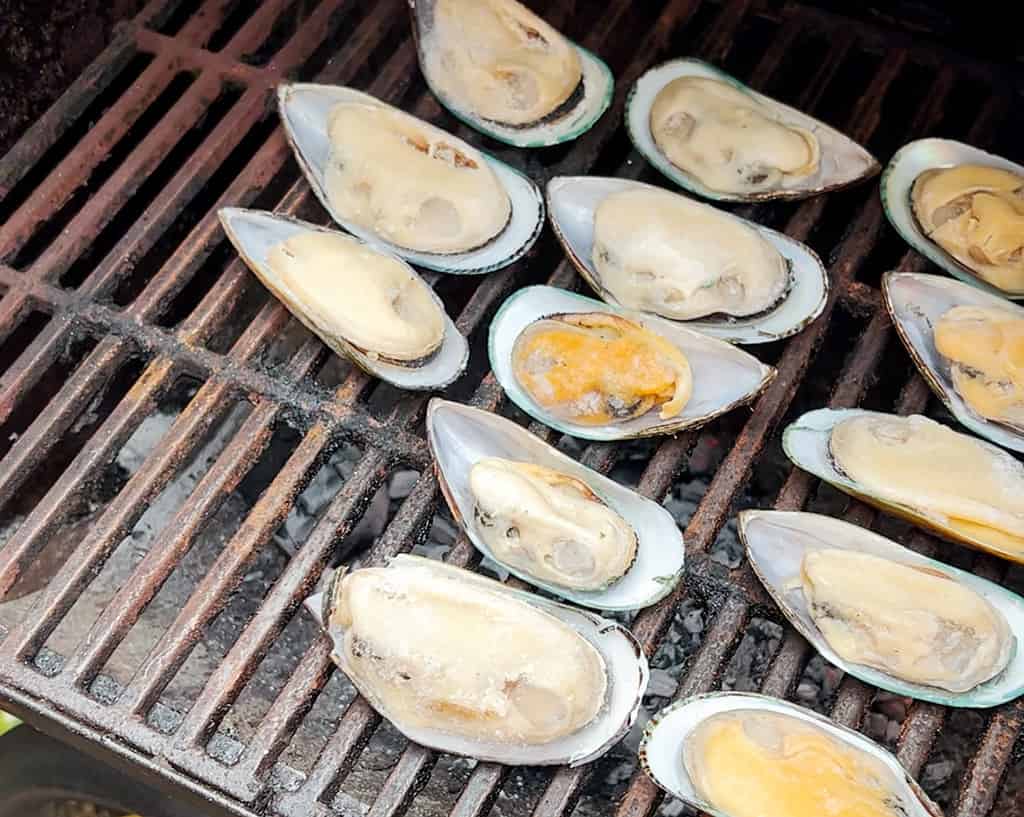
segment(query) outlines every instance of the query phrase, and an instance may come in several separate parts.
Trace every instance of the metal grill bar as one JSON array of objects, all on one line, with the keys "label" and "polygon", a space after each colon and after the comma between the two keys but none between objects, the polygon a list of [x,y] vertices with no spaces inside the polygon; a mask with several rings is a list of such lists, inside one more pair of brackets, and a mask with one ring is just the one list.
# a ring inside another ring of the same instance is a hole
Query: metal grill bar
[{"label": "metal grill bar", "polygon": [[[141,357],[143,372],[0,551],[0,592],[9,590],[181,375],[204,383],[145,461],[99,514],[68,560],[0,644],[0,696],[31,720],[79,739],[98,752],[101,734],[118,738],[104,749],[180,792],[234,815],[331,815],[330,802],[381,722],[361,698],[351,703],[309,769],[285,786],[274,772],[334,673],[326,642],[315,641],[231,763],[221,762],[208,746],[334,554],[390,472],[399,464],[420,469],[420,478],[366,558],[372,564],[412,546],[431,522],[439,497],[420,429],[426,398],[414,395],[377,407],[375,383],[355,369],[329,392],[311,381],[325,354],[319,341],[307,335],[281,366],[270,369],[261,362],[272,341],[292,324],[285,308],[268,300],[224,353],[213,341],[232,328],[233,313],[258,292],[240,260],[222,262],[224,243],[214,212],[219,205],[260,203],[288,213],[323,219],[267,107],[272,88],[283,76],[354,82],[479,144],[481,138],[443,112],[421,82],[401,0],[322,0],[317,3],[263,2],[238,24],[235,3],[207,0],[189,14],[174,0],[154,0],[0,163],[0,207],[11,214],[0,227],[0,338],[8,339],[34,309],[53,316],[0,377],[0,422],[11,422],[75,338],[93,337],[96,344],[15,440],[0,465],[0,508],[15,499],[122,369]],[[588,171],[654,178],[637,153],[621,148],[621,115],[628,87],[642,71],[686,42],[688,52],[728,65],[752,20],[774,32],[745,79],[761,90],[776,81],[808,35],[828,40],[824,58],[786,92],[788,101],[812,112],[832,96],[852,59],[881,56],[839,125],[861,142],[923,135],[941,123],[962,80],[983,83],[986,97],[967,138],[985,146],[1008,110],[1009,92],[993,67],[800,5],[759,0],[671,0],[647,15],[625,0],[578,0],[544,11],[547,18],[611,60],[618,80],[612,111],[570,147],[534,157],[490,144],[487,149],[539,177]],[[863,325],[834,382],[830,405],[851,406],[863,401],[895,342],[866,260],[886,231],[876,195],[851,193],[784,207],[739,207],[748,218],[784,218],[786,233],[813,244],[844,207],[848,225],[833,245],[824,244],[833,286],[823,318],[781,347],[776,378],[747,419],[661,441],[640,477],[638,490],[657,501],[667,496],[697,443],[725,435],[731,446],[686,527],[687,581],[661,603],[636,615],[631,627],[652,656],[684,599],[702,598],[712,614],[702,645],[687,664],[678,696],[714,688],[755,615],[777,614],[748,567],[725,570],[709,551],[784,418],[795,409],[805,380],[841,312]],[[361,460],[172,731],[161,731],[146,720],[165,692],[333,448],[344,439],[360,446]],[[99,701],[89,689],[233,491],[249,476],[280,424],[296,424],[301,439],[114,701]],[[34,658],[155,497],[177,476],[205,438],[241,399],[253,403],[247,415],[74,650],[47,676],[34,667]],[[456,324],[471,339],[480,338],[501,298],[525,281],[578,286],[571,264],[545,239],[517,265],[462,285]],[[990,812],[1024,720],[1024,705],[995,711],[975,750],[952,814],[979,817]],[[431,776],[438,754],[409,744],[370,805],[371,817],[401,817]],[[920,702],[909,709],[896,750],[910,772],[920,772],[947,721],[945,709]],[[483,762],[475,767],[454,800],[452,817],[480,817],[492,809],[509,771]],[[538,817],[568,816],[591,780],[593,767],[552,771],[532,811]],[[760,684],[767,694],[790,695],[812,654],[809,645],[788,629]],[[921,65],[934,73],[904,129],[884,121],[888,96]],[[874,696],[872,688],[846,677],[835,696],[832,717],[857,728]],[[619,817],[648,817],[662,800],[654,785],[637,771],[616,808]],[[64,156],[48,158],[93,103],[123,77],[124,87]],[[777,508],[805,508],[818,486],[807,474],[791,471],[775,498]],[[504,395],[488,373],[461,392],[479,407],[501,411]],[[906,413],[925,409],[930,392],[915,374],[903,386],[893,409]],[[580,458],[604,473],[616,466],[619,446],[589,445]],[[177,167],[161,170],[163,160],[193,128],[201,137]],[[451,563],[473,568],[480,559],[464,535],[446,556]],[[978,556],[975,572],[1003,581],[1003,564]],[[908,544],[928,554],[949,549],[922,533]],[[854,502],[845,518],[871,526],[876,513]],[[153,172],[161,174],[158,194],[136,200]],[[195,288],[207,290],[178,316],[180,297]],[[907,252],[899,266],[921,268],[923,260]],[[105,234],[102,258],[84,255]],[[534,423],[530,429],[554,443],[558,436]],[[174,104],[153,114],[154,102],[167,97]],[[26,178],[39,181],[23,196]]]}]

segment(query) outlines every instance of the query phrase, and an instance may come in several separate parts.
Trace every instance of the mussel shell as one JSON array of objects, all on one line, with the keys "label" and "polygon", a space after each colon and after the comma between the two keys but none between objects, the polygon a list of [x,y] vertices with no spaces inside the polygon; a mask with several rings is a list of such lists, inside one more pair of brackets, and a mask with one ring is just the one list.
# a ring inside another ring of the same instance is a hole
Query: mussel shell
[{"label": "mussel shell", "polygon": [[[460,580],[480,583],[527,603],[561,620],[589,642],[603,657],[609,676],[605,704],[595,720],[575,733],[543,745],[528,746],[475,740],[435,729],[410,728],[400,723],[394,723],[395,727],[413,742],[436,750],[509,765],[582,765],[600,757],[629,730],[636,718],[649,677],[648,663],[644,652],[631,633],[620,625],[597,615],[514,589],[464,570],[425,558],[403,554],[392,558],[388,565],[459,574]],[[345,633],[325,627],[325,620],[331,619],[333,590],[338,574],[328,584],[329,595],[317,594],[307,600],[305,606],[332,642],[332,658],[344,670],[337,645]]]},{"label": "mussel shell", "polygon": [[593,53],[573,42],[569,41],[579,54],[582,71],[581,89],[564,105],[543,120],[526,126],[511,126],[478,116],[457,101],[442,94],[432,80],[423,50],[426,38],[432,24],[434,0],[409,0],[420,68],[429,89],[453,115],[470,127],[496,140],[520,148],[535,148],[551,146],[574,140],[589,130],[610,106],[614,93],[614,78],[608,65]]},{"label": "mussel shell", "polygon": [[[870,178],[879,172],[880,166],[875,158],[861,146],[837,130],[798,110],[757,92],[711,64],[692,58],[670,60],[650,69],[639,78],[631,89],[626,104],[626,124],[629,137],[638,151],[664,175],[679,186],[705,198],[722,201],[752,202],[779,199],[800,199],[816,195]],[[820,168],[802,186],[784,190],[764,191],[745,195],[718,191],[708,188],[695,177],[670,162],[657,146],[650,130],[650,113],[655,97],[667,83],[684,76],[701,76],[730,84],[761,102],[781,111],[787,120],[815,134],[821,146]]]},{"label": "mussel shell", "polygon": [[685,738],[701,723],[713,715],[742,710],[758,710],[796,718],[821,729],[834,739],[870,754],[892,771],[902,790],[895,792],[907,817],[942,817],[942,813],[907,773],[893,755],[861,734],[807,709],[765,695],[731,692],[717,692],[697,696],[671,704],[656,714],[646,728],[639,752],[641,766],[660,788],[690,805],[715,817],[732,817],[700,799],[688,774],[682,758]]},{"label": "mussel shell", "polygon": [[[332,208],[324,188],[324,170],[330,154],[330,142],[327,135],[327,119],[333,107],[342,102],[355,102],[393,108],[377,98],[347,87],[298,83],[285,83],[278,86],[278,108],[288,138],[298,162],[320,202],[337,223],[372,246],[379,247],[418,266],[451,274],[481,274],[507,266],[525,254],[536,241],[544,225],[544,202],[539,188],[523,174],[485,153],[478,151],[490,165],[508,194],[511,202],[511,218],[503,231],[484,246],[462,253],[444,254],[420,252],[399,247],[371,232],[340,217]],[[476,151],[454,136],[449,136],[452,141],[470,151]],[[425,127],[440,130],[428,122]]]},{"label": "mussel shell", "polygon": [[811,616],[804,594],[800,587],[793,587],[792,579],[799,576],[804,555],[810,551],[829,548],[856,551],[940,572],[979,594],[1002,614],[1015,634],[1024,633],[1024,599],[995,583],[921,555],[877,534],[846,522],[817,514],[795,512],[748,510],[739,514],[739,535],[745,546],[751,567],[792,624],[830,663],[865,682],[893,693],[948,706],[981,708],[995,706],[1024,695],[1024,655],[1019,648],[1019,639],[1015,635],[1013,657],[1005,669],[996,677],[966,692],[959,693],[898,678],[878,669],[844,660],[830,646]]},{"label": "mussel shell", "polygon": [[[275,245],[297,234],[314,231],[342,234],[304,221],[263,211],[231,207],[224,207],[217,212],[226,234],[247,265],[266,287],[311,331],[323,340],[333,351],[350,359],[367,372],[399,388],[415,390],[441,389],[456,380],[466,368],[469,356],[468,343],[445,311],[443,304],[432,288],[428,287],[432,297],[444,313],[445,329],[441,347],[421,365],[411,366],[389,362],[369,354],[342,337],[331,335],[323,331],[311,320],[300,301],[284,288],[267,263],[268,253]],[[344,267],[338,267],[339,286],[343,284],[345,272]],[[376,251],[390,256],[384,248],[370,245]]]},{"label": "mussel shell", "polygon": [[[713,316],[677,322],[706,335],[737,344],[754,344],[772,342],[796,334],[812,322],[823,310],[827,299],[828,277],[820,258],[809,247],[779,232],[720,210],[722,217],[734,219],[755,230],[789,262],[791,281],[789,290],[779,304],[763,313],[747,317]],[[578,272],[606,303],[619,306],[611,294],[603,289],[592,259],[594,236],[594,217],[598,207],[605,197],[624,190],[645,189],[667,192],[661,188],[627,179],[578,176],[553,178],[547,183],[546,194],[549,218],[556,235]]]},{"label": "mussel shell", "polygon": [[911,247],[950,274],[964,282],[994,295],[1015,300],[1024,299],[1024,293],[1009,293],[987,283],[924,234],[913,212],[911,198],[914,181],[926,170],[949,167],[967,163],[993,166],[1024,176],[1024,167],[1008,160],[975,147],[954,140],[933,138],[912,141],[901,148],[892,158],[882,173],[880,191],[883,208],[891,224]]},{"label": "mussel shell", "polygon": [[[514,422],[486,411],[435,398],[428,405],[426,424],[429,445],[433,454],[441,488],[454,517],[460,522],[474,546],[483,554],[525,581],[577,604],[598,609],[617,611],[637,609],[653,604],[672,591],[682,575],[684,559],[683,537],[672,517],[665,508],[583,465],[544,442]],[[613,510],[620,514],[638,535],[636,560],[623,577],[606,588],[595,591],[579,591],[543,582],[497,558],[477,531],[473,519],[474,498],[469,486],[469,471],[475,463],[487,457],[497,457],[545,466],[581,480]]]},{"label": "mussel shell", "polygon": [[1024,563],[1024,553],[1004,549],[994,544],[947,527],[943,521],[913,507],[877,497],[869,493],[861,486],[837,470],[830,455],[829,444],[832,430],[840,421],[854,416],[880,414],[860,409],[821,409],[807,412],[788,426],[783,433],[783,450],[794,464],[847,494],[935,533],[944,538],[1014,561]]},{"label": "mussel shell", "polygon": [[[491,368],[507,395],[523,410],[539,421],[561,432],[589,440],[610,441],[666,434],[701,425],[738,406],[753,400],[774,378],[776,371],[745,352],[723,341],[709,337],[662,318],[622,309],[564,290],[548,286],[531,286],[516,292],[506,300],[492,321],[489,337],[489,351]],[[656,409],[629,421],[601,426],[579,425],[553,417],[533,400],[516,379],[512,364],[513,345],[520,333],[533,322],[552,315],[588,312],[604,312],[628,319],[669,340],[687,356],[693,375],[693,394],[679,416],[666,420],[661,420]]]},{"label": "mussel shell", "polygon": [[926,381],[957,420],[970,431],[1011,450],[1024,452],[1024,436],[1010,427],[987,419],[977,414],[956,391],[950,376],[949,366],[935,347],[933,329],[941,316],[955,306],[964,305],[996,308],[1024,317],[1024,308],[975,286],[940,276],[915,273],[889,272],[882,277],[882,290],[886,306],[899,335],[912,359]]}]

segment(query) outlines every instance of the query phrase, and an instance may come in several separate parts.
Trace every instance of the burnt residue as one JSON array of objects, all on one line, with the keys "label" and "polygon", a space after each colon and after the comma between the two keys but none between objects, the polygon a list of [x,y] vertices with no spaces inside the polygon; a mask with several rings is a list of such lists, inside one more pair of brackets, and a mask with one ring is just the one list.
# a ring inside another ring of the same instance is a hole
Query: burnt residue
[{"label": "burnt residue", "polygon": [[15,141],[89,64],[110,40],[117,22],[129,18],[143,7],[143,0],[115,0],[109,3],[98,0],[57,0],[41,3],[30,0],[4,0],[0,5],[0,155],[4,155]]}]

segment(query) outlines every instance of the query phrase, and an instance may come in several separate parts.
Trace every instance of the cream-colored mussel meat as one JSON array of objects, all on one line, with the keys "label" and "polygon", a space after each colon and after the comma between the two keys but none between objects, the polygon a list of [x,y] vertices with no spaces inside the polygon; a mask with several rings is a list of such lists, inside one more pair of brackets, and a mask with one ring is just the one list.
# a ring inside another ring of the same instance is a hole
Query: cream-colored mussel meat
[{"label": "cream-colored mussel meat", "polygon": [[623,576],[636,558],[637,534],[620,515],[610,508],[583,482],[571,476],[543,466],[497,458],[486,458],[475,463],[470,472],[469,486],[473,496],[476,529],[497,559],[538,579],[558,586],[581,590],[596,590],[606,587]]},{"label": "cream-colored mussel meat", "polygon": [[343,339],[363,352],[400,365],[413,366],[426,362],[440,347],[444,338],[445,322],[443,311],[426,284],[404,263],[343,235],[312,230],[294,235],[272,247],[267,255],[267,264],[275,279],[275,288],[281,297],[319,332],[331,339]]},{"label": "cream-colored mussel meat", "polygon": [[802,561],[800,583],[812,617],[828,644],[843,659],[879,669],[895,677],[915,683],[939,687],[956,692],[968,691],[1001,673],[1012,656],[1013,638],[1003,614],[977,593],[941,571],[904,564],[868,553],[837,549],[810,550]]},{"label": "cream-colored mussel meat", "polygon": [[789,283],[789,262],[753,228],[713,208],[667,192],[652,190],[627,190],[604,197],[595,212],[592,260],[602,287],[622,306],[655,313],[679,321],[717,314],[740,317],[758,314],[776,305],[786,293]]},{"label": "cream-colored mussel meat", "polygon": [[924,234],[978,276],[1004,292],[1024,293],[1024,177],[1010,171],[984,165],[965,164],[953,167],[928,170],[916,177],[911,192],[912,210]]},{"label": "cream-colored mussel meat", "polygon": [[627,319],[601,312],[555,315],[535,321],[520,333],[513,344],[512,363],[514,375],[522,387],[538,405],[555,416],[582,425],[600,425],[631,420],[657,408],[660,419],[668,420],[680,414],[692,395],[693,384],[690,366],[684,354],[666,339]]},{"label": "cream-colored mussel meat", "polygon": [[507,192],[483,156],[461,141],[405,113],[382,106],[357,102],[347,102],[336,105],[328,116],[328,135],[331,146],[325,177],[326,195],[333,210],[341,217],[402,248],[431,253],[460,253],[483,246],[504,230],[511,216],[511,203]]},{"label": "cream-colored mussel meat", "polygon": [[538,123],[563,109],[582,89],[582,68],[578,51],[561,34],[532,12],[514,0],[435,0],[432,26],[422,46],[428,74],[439,93],[483,118],[514,127],[526,127]]},{"label": "cream-colored mussel meat", "polygon": [[743,709],[717,713],[698,724],[685,738],[683,757],[686,771],[701,799],[728,817],[882,817],[906,817],[896,794],[900,782],[884,763],[858,747],[842,742],[824,730],[798,718],[764,710]]},{"label": "cream-colored mussel meat", "polygon": [[950,366],[950,376],[957,392],[975,412],[985,418],[1024,431],[1024,319],[1017,314],[998,308],[967,306],[957,306],[942,315],[934,327],[934,342],[937,350]]},{"label": "cream-colored mussel meat", "polygon": [[480,579],[457,580],[433,570],[394,567],[361,569],[343,577],[336,590],[331,622],[344,632],[339,659],[349,677],[383,715],[407,728],[435,729],[476,740],[541,745],[576,732],[593,720],[602,708],[608,681],[605,663],[598,651],[566,623]]},{"label": "cream-colored mussel meat", "polygon": [[922,416],[914,415],[907,417],[865,414],[847,418],[836,424],[830,435],[829,449],[837,469],[858,485],[858,491],[887,502],[910,507],[966,536],[995,544],[1005,551],[1024,554],[1024,466],[1005,451],[975,438],[955,432],[943,425]]},{"label": "cream-colored mussel meat", "polygon": [[810,131],[782,119],[777,111],[750,95],[727,83],[706,77],[684,76],[669,82],[656,96],[651,107],[650,128],[653,139],[660,150],[675,166],[695,177],[708,188],[717,192],[743,195],[790,188],[817,172],[820,159],[820,145],[817,137]]}]

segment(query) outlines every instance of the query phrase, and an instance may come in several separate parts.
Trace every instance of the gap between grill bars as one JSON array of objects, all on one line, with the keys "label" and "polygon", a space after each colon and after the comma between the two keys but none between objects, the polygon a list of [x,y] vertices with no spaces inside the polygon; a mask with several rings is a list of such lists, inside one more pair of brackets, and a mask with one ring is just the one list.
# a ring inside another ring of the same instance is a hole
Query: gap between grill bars
[{"label": "gap between grill bars", "polygon": [[[521,817],[678,815],[623,751],[580,769],[517,770],[460,761],[405,743],[344,683],[300,606],[337,554],[369,564],[413,548],[443,552],[450,563],[479,568],[475,549],[445,520],[422,432],[425,396],[401,394],[334,358],[261,289],[227,245],[214,214],[220,204],[257,206],[326,221],[292,159],[273,110],[271,91],[281,78],[352,84],[450,129],[542,181],[555,174],[598,173],[662,182],[631,148],[620,123],[626,91],[643,69],[672,56],[697,55],[846,131],[884,161],[905,141],[930,134],[962,138],[1017,159],[1021,84],[996,67],[805,6],[774,0],[668,0],[663,5],[590,0],[549,4],[543,16],[608,61],[618,81],[612,109],[577,142],[531,154],[488,142],[444,113],[422,83],[402,0],[152,1],[0,163],[0,503],[3,507],[0,590],[30,586],[40,565],[54,559],[54,577],[0,622],[0,698],[33,723],[218,813],[291,817],[348,813]],[[824,316],[794,339],[756,350],[780,375],[756,403],[696,432],[643,445],[579,445],[534,424],[531,430],[677,511],[687,543],[687,577],[673,595],[628,621],[662,676],[657,694],[682,696],[734,684],[806,702],[807,687],[836,687],[815,701],[839,721],[873,732],[882,708],[902,707],[851,678],[828,677],[806,643],[786,626],[736,551],[732,515],[747,504],[821,510],[890,532],[891,522],[855,503],[849,506],[781,459],[777,432],[788,418],[820,404],[941,413],[894,338],[877,290],[882,270],[925,268],[886,225],[873,184],[804,202],[737,208],[741,213],[809,242],[827,262],[833,286]],[[914,775],[952,769],[930,784],[952,816],[1011,814],[1024,782],[1019,750],[1024,704],[966,717],[925,703],[901,709],[899,734],[882,735]],[[447,395],[518,418],[484,364],[488,320],[509,291],[532,282],[584,289],[548,232],[523,261],[482,278],[438,281],[436,287],[472,345],[471,370]],[[1002,563],[899,528],[909,545],[1019,588],[1024,576]]]}]

